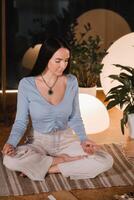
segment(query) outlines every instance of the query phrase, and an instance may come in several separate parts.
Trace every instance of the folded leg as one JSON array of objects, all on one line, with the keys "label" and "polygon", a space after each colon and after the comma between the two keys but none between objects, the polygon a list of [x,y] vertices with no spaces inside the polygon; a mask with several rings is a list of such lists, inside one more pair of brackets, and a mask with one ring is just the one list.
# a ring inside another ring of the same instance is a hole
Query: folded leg
[{"label": "folded leg", "polygon": [[52,165],[53,159],[51,156],[46,155],[46,152],[42,150],[42,152],[38,150],[38,149],[31,145],[22,145],[17,148],[16,155],[12,157],[10,156],[5,155],[3,160],[3,164],[9,169],[15,171],[19,171],[23,173],[31,179],[34,180],[43,180],[51,165]]},{"label": "folded leg", "polygon": [[[92,155],[88,155],[88,156],[83,158],[83,159],[78,160],[65,163],[58,164],[58,168],[61,173],[66,177],[70,177],[72,179],[78,179],[89,178],[93,178],[100,174],[100,173],[104,172],[108,170],[112,167],[113,163],[113,159],[111,155],[106,152],[102,150],[100,150],[98,151]],[[76,142],[73,142],[67,147],[60,152],[61,153],[65,153],[71,156],[78,155],[84,155],[86,154],[83,150],[81,146],[79,141],[74,141]]]}]

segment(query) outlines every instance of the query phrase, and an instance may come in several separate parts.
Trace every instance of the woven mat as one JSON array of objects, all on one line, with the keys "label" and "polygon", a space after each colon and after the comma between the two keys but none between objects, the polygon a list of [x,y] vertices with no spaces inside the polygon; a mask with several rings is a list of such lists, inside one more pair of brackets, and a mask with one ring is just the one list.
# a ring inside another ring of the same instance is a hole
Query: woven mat
[{"label": "woven mat", "polygon": [[27,178],[25,178],[18,176],[16,172],[13,172],[5,168],[2,164],[2,157],[0,157],[0,196],[17,195],[31,194],[35,194],[43,192],[48,192],[64,190],[81,189],[102,188],[102,187],[123,186],[134,185],[134,167],[128,160],[123,153],[120,145],[112,144],[108,145],[104,145],[104,149],[112,155],[114,159],[114,163],[113,168],[106,172],[92,179],[74,180],[70,180],[70,178],[66,178],[64,177],[60,174],[55,174],[47,175],[44,181],[36,182],[38,181],[32,181]]}]

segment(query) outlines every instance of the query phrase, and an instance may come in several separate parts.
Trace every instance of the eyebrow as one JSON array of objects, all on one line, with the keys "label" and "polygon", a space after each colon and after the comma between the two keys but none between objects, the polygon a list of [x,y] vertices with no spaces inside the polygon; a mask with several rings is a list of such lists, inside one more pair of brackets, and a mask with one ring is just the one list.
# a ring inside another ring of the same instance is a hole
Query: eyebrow
[{"label": "eyebrow", "polygon": [[[61,58],[54,58],[57,60],[64,60]],[[68,57],[66,58],[65,59],[65,60],[70,58]]]}]

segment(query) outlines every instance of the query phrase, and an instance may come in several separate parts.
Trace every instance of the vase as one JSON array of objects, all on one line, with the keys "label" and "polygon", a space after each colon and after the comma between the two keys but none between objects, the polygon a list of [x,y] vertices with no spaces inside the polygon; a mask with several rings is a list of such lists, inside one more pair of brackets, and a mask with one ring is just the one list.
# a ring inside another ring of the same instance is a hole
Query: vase
[{"label": "vase", "polygon": [[129,114],[128,117],[128,122],[129,132],[130,138],[134,139],[134,114]]},{"label": "vase", "polygon": [[82,93],[91,95],[96,97],[96,86],[92,87],[79,87],[79,93]]}]

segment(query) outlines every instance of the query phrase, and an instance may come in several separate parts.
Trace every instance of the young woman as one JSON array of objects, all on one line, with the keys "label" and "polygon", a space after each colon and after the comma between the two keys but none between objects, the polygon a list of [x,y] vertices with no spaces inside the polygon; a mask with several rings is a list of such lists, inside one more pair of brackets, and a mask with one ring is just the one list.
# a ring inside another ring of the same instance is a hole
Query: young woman
[{"label": "young woman", "polygon": [[[39,52],[37,60],[30,76],[22,79],[19,84],[18,92],[17,109],[16,119],[14,123],[8,140],[3,148],[4,159],[3,160],[4,165],[11,170],[17,171],[21,172],[33,180],[43,180],[47,173],[62,173],[63,176],[75,179],[92,178],[105,171],[111,168],[113,164],[113,160],[110,155],[99,148],[99,146],[87,138],[81,117],[79,108],[78,95],[78,83],[76,77],[70,74],[69,71],[71,52],[66,42],[55,38],[52,38],[45,41],[42,45]],[[29,115],[31,119],[33,130],[33,138],[32,143],[25,144],[19,146],[18,144],[25,132],[29,119]],[[74,136],[73,131],[77,134]]]}]

